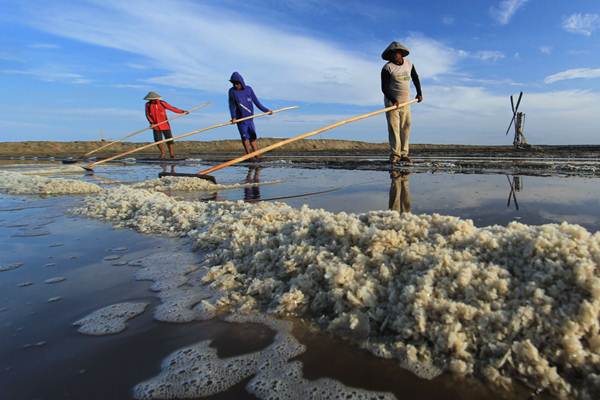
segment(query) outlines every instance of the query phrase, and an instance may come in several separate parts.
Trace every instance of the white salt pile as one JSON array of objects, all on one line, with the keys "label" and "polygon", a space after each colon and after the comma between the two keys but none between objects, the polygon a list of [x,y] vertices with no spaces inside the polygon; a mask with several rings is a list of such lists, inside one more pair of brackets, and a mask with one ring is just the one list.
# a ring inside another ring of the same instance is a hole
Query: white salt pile
[{"label": "white salt pile", "polygon": [[74,326],[79,326],[78,332],[84,334],[97,336],[115,334],[119,333],[125,330],[127,321],[143,313],[149,303],[129,303],[125,302],[111,305],[98,310],[83,318],[73,323]]},{"label": "white salt pile", "polygon": [[191,177],[163,177],[163,178],[148,180],[131,185],[131,187],[138,189],[143,189],[162,192],[184,192],[207,191],[214,191],[225,190],[263,185],[274,184],[281,181],[273,181],[257,183],[221,184],[215,184],[207,180]]},{"label": "white salt pile", "polygon": [[308,208],[296,209],[277,203],[248,204],[240,202],[194,203],[176,200],[160,193],[121,187],[88,199],[81,213],[145,232],[190,236],[207,256],[204,266],[210,269],[203,281],[225,294],[209,302],[219,311],[262,311],[278,315],[290,315],[311,319],[326,329],[362,342],[365,347],[382,357],[394,357],[418,364],[433,364],[459,375],[474,374],[498,385],[507,386],[516,378],[532,386],[563,397],[600,398],[600,273],[597,266],[600,261],[600,233],[591,234],[580,226],[567,224],[534,226],[512,223],[507,226],[476,228],[471,221],[449,216],[400,214],[390,210],[360,214],[332,213]]},{"label": "white salt pile", "polygon": [[33,175],[26,175],[21,173],[4,171],[0,171],[0,191],[11,194],[21,195],[25,194],[36,195],[54,195],[77,194],[86,194],[99,192],[102,188],[94,184],[82,181],[76,180],[57,178],[50,178]]}]

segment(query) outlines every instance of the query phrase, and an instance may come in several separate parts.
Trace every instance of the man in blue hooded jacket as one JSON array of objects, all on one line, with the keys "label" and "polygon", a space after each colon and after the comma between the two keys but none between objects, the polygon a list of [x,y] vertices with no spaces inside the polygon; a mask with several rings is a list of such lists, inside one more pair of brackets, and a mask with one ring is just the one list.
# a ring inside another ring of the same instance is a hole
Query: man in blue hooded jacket
[{"label": "man in blue hooded jacket", "polygon": [[266,113],[272,114],[272,111],[260,103],[251,87],[246,85],[243,78],[238,72],[234,72],[231,76],[230,81],[234,87],[229,89],[229,105],[231,116],[231,122],[236,123],[239,131],[246,155],[252,152],[258,150],[256,141],[257,137],[256,131],[253,119],[246,120],[238,123],[237,120],[246,117],[254,115],[253,103],[261,110]]}]

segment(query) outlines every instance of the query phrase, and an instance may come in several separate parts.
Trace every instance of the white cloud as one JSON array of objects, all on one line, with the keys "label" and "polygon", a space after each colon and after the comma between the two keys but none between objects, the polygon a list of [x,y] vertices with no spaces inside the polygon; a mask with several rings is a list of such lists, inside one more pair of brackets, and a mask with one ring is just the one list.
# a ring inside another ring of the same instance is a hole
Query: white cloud
[{"label": "white cloud", "polygon": [[592,14],[588,13],[584,14],[580,13],[575,13],[563,19],[562,27],[567,31],[572,33],[581,34],[587,36],[591,36],[594,31],[600,29],[600,14]]},{"label": "white cloud", "polygon": [[73,73],[54,66],[44,66],[30,69],[10,69],[0,70],[0,73],[12,75],[20,75],[29,76],[35,79],[46,82],[59,82],[75,84],[88,84],[92,82],[91,80],[78,73]]},{"label": "white cloud", "polygon": [[439,75],[446,74],[454,71],[462,56],[460,51],[452,48],[437,40],[417,34],[413,34],[408,37],[400,41],[406,44],[411,50],[411,58],[415,65],[420,76],[427,78],[433,78]]},{"label": "white cloud", "polygon": [[553,50],[553,47],[551,46],[541,46],[540,45],[539,50],[542,54],[548,55],[551,55]]},{"label": "white cloud", "polygon": [[[381,104],[379,76],[383,62],[378,55],[388,43],[381,43],[381,49],[374,53],[356,52],[327,41],[257,23],[251,19],[220,8],[211,7],[201,3],[173,2],[159,14],[138,1],[124,2],[109,0],[103,2],[62,8],[44,4],[36,8],[37,12],[28,16],[36,27],[54,34],[101,46],[122,50],[144,57],[147,61],[128,65],[133,68],[143,65],[152,65],[154,70],[167,72],[147,79],[148,83],[195,89],[216,93],[225,93],[229,86],[228,77],[234,70],[238,70],[255,89],[259,97],[292,101],[353,104]],[[433,39],[413,34],[403,40],[412,48],[411,58],[417,66],[422,78],[431,78],[454,70],[460,56],[455,50]],[[152,37],[152,47],[147,44],[147,37]],[[156,26],[160,26],[160,35],[156,34]]]},{"label": "white cloud", "polygon": [[[510,103],[507,95],[497,95],[483,88],[460,86],[428,86],[425,91],[425,101],[413,107],[413,128],[415,141],[424,142],[417,137],[427,135],[428,142],[441,143],[482,143],[489,144],[512,143],[512,137],[506,138],[505,134],[511,115]],[[600,104],[600,92],[572,90],[563,91],[525,92],[520,109],[527,114],[527,119],[525,132],[528,139],[532,144],[556,144],[593,143],[597,142],[597,128],[600,124],[600,115],[597,111]],[[572,121],[577,121],[575,129]],[[455,120],[453,125],[448,123]]]},{"label": "white cloud", "polygon": [[600,78],[600,68],[577,68],[560,72],[546,77],[543,81],[547,84],[555,83],[559,81],[575,79],[585,79]]},{"label": "white cloud", "polygon": [[[254,23],[248,18],[220,9],[215,9],[200,3],[173,2],[159,13],[145,6],[145,2],[134,1],[128,2],[107,1],[91,5],[56,8],[51,5],[40,5],[44,10],[31,15],[34,25],[45,31],[85,42],[126,51],[147,58],[152,66],[168,72],[149,79],[150,83],[225,93],[229,86],[228,77],[237,69],[255,89],[259,96],[290,101],[312,101],[360,104],[381,102],[378,79],[382,62],[376,54],[366,55],[344,50],[334,44]],[[153,37],[152,46],[148,45],[148,37]],[[156,34],[156,26],[160,26],[160,35]]]},{"label": "white cloud", "polygon": [[522,7],[526,4],[528,0],[502,0],[497,7],[490,7],[490,13],[492,16],[499,24],[504,25],[508,24],[515,13]]}]

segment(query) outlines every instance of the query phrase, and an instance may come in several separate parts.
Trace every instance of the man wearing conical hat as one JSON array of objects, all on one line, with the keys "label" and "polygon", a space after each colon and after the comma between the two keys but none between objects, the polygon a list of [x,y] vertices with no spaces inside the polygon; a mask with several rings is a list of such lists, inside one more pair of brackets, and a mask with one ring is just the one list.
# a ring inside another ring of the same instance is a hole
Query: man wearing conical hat
[{"label": "man wearing conical hat", "polygon": [[[409,55],[410,51],[406,46],[394,41],[382,52],[382,58],[387,61],[381,72],[381,88],[384,95],[385,106],[399,105],[410,100],[410,80],[414,85],[417,93],[416,98],[420,103],[423,98],[419,78],[415,68],[411,61],[405,58]],[[409,139],[411,124],[411,110],[409,106],[405,106],[386,113],[391,154],[390,159],[392,166],[400,162],[410,163],[409,152]]]},{"label": "man wearing conical hat", "polygon": [[[146,116],[151,126],[157,125],[153,127],[154,141],[158,142],[164,139],[168,139],[173,137],[170,125],[167,119],[167,115],[166,110],[181,114],[186,114],[190,112],[182,110],[172,106],[160,98],[162,97],[155,92],[151,91],[144,98],[147,102],[145,108]],[[173,141],[168,141],[167,145],[170,157],[175,159]],[[160,142],[157,146],[161,154],[161,159],[165,159],[166,155],[164,147]]]}]

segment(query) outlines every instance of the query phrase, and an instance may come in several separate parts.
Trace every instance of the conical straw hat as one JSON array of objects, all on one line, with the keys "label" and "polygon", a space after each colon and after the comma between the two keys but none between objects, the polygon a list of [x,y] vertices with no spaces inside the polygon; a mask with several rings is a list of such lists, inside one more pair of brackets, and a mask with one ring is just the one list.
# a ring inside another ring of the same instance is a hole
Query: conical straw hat
[{"label": "conical straw hat", "polygon": [[402,44],[398,42],[394,41],[386,48],[382,54],[382,58],[387,61],[391,61],[393,52],[398,51],[400,51],[404,57],[408,56],[410,52],[410,49]]},{"label": "conical straw hat", "polygon": [[154,91],[150,91],[144,98],[144,100],[156,100],[161,98],[161,96],[155,92]]}]

